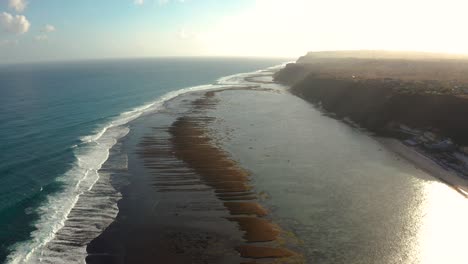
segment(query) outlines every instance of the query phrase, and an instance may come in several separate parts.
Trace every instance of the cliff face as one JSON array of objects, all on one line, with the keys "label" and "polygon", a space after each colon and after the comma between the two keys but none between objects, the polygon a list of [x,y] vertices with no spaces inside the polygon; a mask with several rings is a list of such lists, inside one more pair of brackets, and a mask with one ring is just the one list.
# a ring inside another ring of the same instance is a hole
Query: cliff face
[{"label": "cliff face", "polygon": [[308,68],[303,64],[297,63],[291,63],[286,65],[286,67],[281,70],[274,75],[274,77],[276,81],[284,84],[293,85],[304,79],[310,72]]},{"label": "cliff face", "polygon": [[[320,103],[325,110],[335,113],[340,117],[349,117],[355,122],[368,129],[375,132],[384,132],[393,124],[400,123],[414,128],[438,130],[441,135],[449,137],[459,144],[468,145],[468,96],[460,94],[446,92],[442,93],[422,91],[416,92],[411,90],[412,82],[400,82],[394,79],[385,78],[367,79],[353,77],[345,78],[338,78],[333,75],[329,75],[311,70],[309,65],[299,63],[295,66],[290,65],[276,75],[275,80],[292,85],[291,92],[313,103]],[[401,90],[403,85],[405,89]]]}]

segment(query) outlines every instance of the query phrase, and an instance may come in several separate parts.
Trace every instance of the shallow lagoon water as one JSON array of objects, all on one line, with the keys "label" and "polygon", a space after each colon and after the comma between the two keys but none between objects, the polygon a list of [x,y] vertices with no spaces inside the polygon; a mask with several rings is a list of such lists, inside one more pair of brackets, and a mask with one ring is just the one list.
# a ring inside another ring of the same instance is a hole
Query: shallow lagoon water
[{"label": "shallow lagoon water", "polygon": [[468,221],[468,202],[463,196],[395,154],[387,150],[373,137],[325,115],[306,102],[286,92],[227,91],[220,94],[221,102],[213,115],[223,119],[214,130],[223,146],[246,168],[252,172],[257,191],[264,194],[265,202],[272,211],[277,222],[300,240],[305,255],[311,263],[468,263],[468,257],[465,253],[463,238],[468,235],[465,225]]}]

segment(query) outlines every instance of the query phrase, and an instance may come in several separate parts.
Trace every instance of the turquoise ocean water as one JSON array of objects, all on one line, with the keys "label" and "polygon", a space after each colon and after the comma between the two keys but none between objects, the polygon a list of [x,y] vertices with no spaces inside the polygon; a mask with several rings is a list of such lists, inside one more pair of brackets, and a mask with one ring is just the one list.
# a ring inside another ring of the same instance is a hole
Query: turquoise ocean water
[{"label": "turquoise ocean water", "polygon": [[224,76],[257,70],[282,63],[285,59],[181,58],[139,59],[4,65],[0,65],[0,249],[0,263],[5,262],[12,253],[25,254],[34,246],[42,243],[59,228],[85,188],[91,188],[99,176],[97,172],[108,156],[110,150],[117,140],[128,133],[127,123],[137,118],[148,109],[157,107],[165,100],[185,91],[199,88],[203,85],[216,85],[218,79]]}]

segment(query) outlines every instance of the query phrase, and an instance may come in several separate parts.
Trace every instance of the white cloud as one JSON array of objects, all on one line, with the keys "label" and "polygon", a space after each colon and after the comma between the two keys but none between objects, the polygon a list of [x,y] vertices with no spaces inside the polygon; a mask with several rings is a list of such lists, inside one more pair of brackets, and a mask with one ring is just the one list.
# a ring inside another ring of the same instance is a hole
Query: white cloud
[{"label": "white cloud", "polygon": [[48,33],[56,31],[56,30],[55,26],[48,24],[47,23],[41,31],[42,32]]},{"label": "white cloud", "polygon": [[40,30],[41,34],[37,35],[35,38],[35,40],[40,41],[45,41],[49,39],[47,33],[50,33],[56,31],[56,30],[55,26],[48,24],[47,24]]},{"label": "white cloud", "polygon": [[8,13],[4,12],[0,14],[0,25],[3,29],[4,30],[11,33],[20,34],[26,33],[29,29],[30,27],[30,23],[25,16],[21,15],[16,15],[14,16]]},{"label": "white cloud", "polygon": [[5,46],[13,46],[18,44],[18,40],[0,40],[0,47]]},{"label": "white cloud", "polygon": [[143,5],[145,1],[143,0],[134,0],[134,4],[137,5]]},{"label": "white cloud", "polygon": [[48,40],[48,36],[44,34],[40,34],[42,35],[38,35],[34,38],[38,41],[43,41]]},{"label": "white cloud", "polygon": [[17,12],[23,12],[26,8],[28,4],[28,2],[24,0],[9,0],[9,7]]}]

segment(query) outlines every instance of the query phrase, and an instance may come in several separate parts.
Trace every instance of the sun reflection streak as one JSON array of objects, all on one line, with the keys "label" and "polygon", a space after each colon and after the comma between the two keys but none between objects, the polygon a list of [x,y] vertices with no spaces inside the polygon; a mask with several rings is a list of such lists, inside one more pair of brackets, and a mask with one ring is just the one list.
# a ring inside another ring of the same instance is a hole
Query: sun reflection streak
[{"label": "sun reflection streak", "polygon": [[468,224],[468,200],[450,187],[440,182],[428,182],[425,187],[424,194],[424,201],[420,209],[421,219],[419,225],[418,240],[419,248],[418,246],[419,263],[430,264],[450,263],[451,264],[464,264],[468,263],[468,255],[466,251],[466,245],[465,238],[468,237],[468,229],[466,228]]}]

